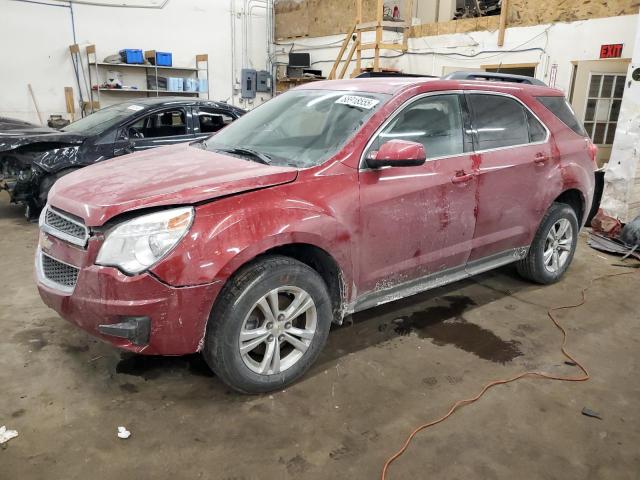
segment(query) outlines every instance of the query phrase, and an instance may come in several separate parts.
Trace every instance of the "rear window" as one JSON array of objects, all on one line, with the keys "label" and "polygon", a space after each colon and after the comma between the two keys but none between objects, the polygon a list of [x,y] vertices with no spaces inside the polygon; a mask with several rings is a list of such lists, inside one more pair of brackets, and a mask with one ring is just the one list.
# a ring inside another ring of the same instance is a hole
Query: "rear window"
[{"label": "rear window", "polygon": [[586,137],[587,134],[583,127],[576,118],[571,108],[564,97],[556,96],[542,96],[536,98],[557,117],[577,134]]}]

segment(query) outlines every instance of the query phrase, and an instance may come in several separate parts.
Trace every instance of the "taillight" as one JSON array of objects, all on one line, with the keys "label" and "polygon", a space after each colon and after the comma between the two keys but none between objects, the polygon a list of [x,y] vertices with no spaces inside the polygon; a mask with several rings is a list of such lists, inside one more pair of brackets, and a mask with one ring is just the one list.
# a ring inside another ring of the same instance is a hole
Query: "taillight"
[{"label": "taillight", "polygon": [[590,141],[589,140],[589,144],[588,148],[589,154],[595,166],[597,167],[597,155],[598,147]]}]

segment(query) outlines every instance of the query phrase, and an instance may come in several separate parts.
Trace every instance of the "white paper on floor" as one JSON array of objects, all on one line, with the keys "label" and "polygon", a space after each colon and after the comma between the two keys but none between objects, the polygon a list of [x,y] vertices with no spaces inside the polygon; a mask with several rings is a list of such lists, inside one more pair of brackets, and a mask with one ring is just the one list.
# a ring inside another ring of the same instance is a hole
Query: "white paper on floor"
[{"label": "white paper on floor", "polygon": [[118,426],[118,431],[117,436],[122,439],[126,439],[130,437],[131,433],[131,432],[127,430],[124,426]]},{"label": "white paper on floor", "polygon": [[18,432],[15,430],[8,430],[7,431],[6,426],[2,426],[1,428],[0,426],[0,444],[3,444],[14,438],[18,436]]}]

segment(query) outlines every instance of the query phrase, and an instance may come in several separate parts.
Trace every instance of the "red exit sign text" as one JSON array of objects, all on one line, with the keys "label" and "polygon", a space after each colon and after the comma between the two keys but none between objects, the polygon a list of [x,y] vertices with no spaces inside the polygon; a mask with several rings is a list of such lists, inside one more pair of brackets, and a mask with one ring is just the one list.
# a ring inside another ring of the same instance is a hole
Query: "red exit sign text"
[{"label": "red exit sign text", "polygon": [[619,58],[622,56],[623,44],[609,44],[607,45],[602,45],[600,51],[600,59],[611,58]]}]

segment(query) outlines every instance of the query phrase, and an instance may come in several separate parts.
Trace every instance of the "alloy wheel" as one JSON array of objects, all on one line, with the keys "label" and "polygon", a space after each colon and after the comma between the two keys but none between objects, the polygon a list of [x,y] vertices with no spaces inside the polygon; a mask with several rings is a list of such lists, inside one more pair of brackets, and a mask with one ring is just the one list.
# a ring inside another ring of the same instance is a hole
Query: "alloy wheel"
[{"label": "alloy wheel", "polygon": [[292,286],[283,286],[272,290],[258,300],[251,308],[242,325],[239,338],[239,348],[243,362],[253,372],[264,375],[278,374],[292,367],[301,359],[309,347],[316,332],[317,320],[316,306],[310,294],[301,288]]},{"label": "alloy wheel", "polygon": [[562,218],[553,224],[546,237],[543,258],[545,267],[550,273],[555,273],[562,269],[570,256],[573,243],[573,229],[569,220]]}]

